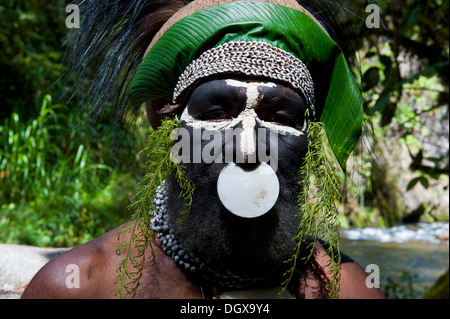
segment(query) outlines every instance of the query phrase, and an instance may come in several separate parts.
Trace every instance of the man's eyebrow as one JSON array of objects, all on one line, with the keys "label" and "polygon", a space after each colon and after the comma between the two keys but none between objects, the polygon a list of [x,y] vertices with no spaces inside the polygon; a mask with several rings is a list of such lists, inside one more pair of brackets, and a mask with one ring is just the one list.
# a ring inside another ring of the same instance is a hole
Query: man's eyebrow
[{"label": "man's eyebrow", "polygon": [[260,102],[263,102],[263,104],[269,104],[275,100],[276,104],[274,105],[285,102],[289,102],[289,104],[302,104],[301,101],[305,99],[299,94],[295,92],[287,92],[283,90],[270,89],[268,90],[262,89],[264,90],[260,90]]},{"label": "man's eyebrow", "polygon": [[205,110],[203,109],[199,111],[192,115],[196,118],[197,118],[204,114],[206,112],[204,111],[209,112],[219,110],[223,110],[224,108],[224,107],[217,104],[213,104]]}]

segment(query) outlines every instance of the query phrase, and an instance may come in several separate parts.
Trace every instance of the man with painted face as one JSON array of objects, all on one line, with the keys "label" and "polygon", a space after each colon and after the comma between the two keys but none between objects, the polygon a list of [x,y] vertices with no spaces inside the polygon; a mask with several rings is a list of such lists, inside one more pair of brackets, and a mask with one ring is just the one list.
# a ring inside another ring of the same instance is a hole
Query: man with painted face
[{"label": "man with painted face", "polygon": [[[129,104],[136,108],[145,103],[148,117],[153,127],[158,128],[162,118],[176,114],[180,121],[180,129],[188,133],[188,156],[184,158],[183,172],[195,186],[189,213],[183,222],[179,218],[186,205],[178,179],[173,174],[157,189],[151,223],[152,232],[151,247],[155,259],[145,261],[135,298],[275,298],[292,264],[292,257],[299,246],[297,263],[282,298],[327,298],[331,296],[332,266],[338,263],[338,290],[334,296],[342,298],[383,298],[378,289],[366,287],[366,275],[362,268],[344,255],[329,254],[326,242],[312,239],[305,234],[306,240],[297,246],[297,241],[300,221],[298,196],[303,187],[300,169],[308,152],[308,127],[318,120],[322,123],[332,150],[342,168],[360,135],[362,118],[361,97],[342,51],[316,17],[297,1],[291,0],[256,1],[196,0],[176,10],[153,37],[127,91]],[[131,235],[115,229],[54,259],[40,270],[23,294],[23,298],[117,298],[117,269],[124,256],[116,254],[117,247]],[[79,289],[68,288],[66,268],[75,264],[79,270]],[[217,146],[207,160],[200,155],[210,142]],[[194,138],[206,132],[213,134],[214,140]],[[311,253],[308,247],[312,247],[311,256],[306,262],[300,261]]]}]

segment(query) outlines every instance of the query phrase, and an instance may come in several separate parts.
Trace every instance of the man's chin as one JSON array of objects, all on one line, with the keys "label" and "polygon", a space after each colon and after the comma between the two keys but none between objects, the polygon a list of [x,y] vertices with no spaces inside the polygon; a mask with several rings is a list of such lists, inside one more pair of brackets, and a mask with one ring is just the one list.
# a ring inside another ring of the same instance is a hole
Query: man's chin
[{"label": "man's chin", "polygon": [[180,238],[185,248],[200,257],[209,265],[220,265],[234,272],[245,273],[264,272],[287,268],[285,261],[291,257],[294,252],[298,221],[295,217],[298,211],[296,200],[292,201],[295,190],[289,189],[283,189],[284,178],[280,178],[280,196],[276,204],[268,213],[256,218],[244,218],[234,215],[223,206],[218,196],[216,188],[217,178],[221,170],[221,165],[210,165],[206,167],[199,166],[186,171],[187,176],[195,183],[195,188],[191,210],[187,219],[181,222],[179,220],[179,212],[186,208],[183,200],[179,198],[180,188],[173,175],[168,181],[168,211],[170,227]]}]

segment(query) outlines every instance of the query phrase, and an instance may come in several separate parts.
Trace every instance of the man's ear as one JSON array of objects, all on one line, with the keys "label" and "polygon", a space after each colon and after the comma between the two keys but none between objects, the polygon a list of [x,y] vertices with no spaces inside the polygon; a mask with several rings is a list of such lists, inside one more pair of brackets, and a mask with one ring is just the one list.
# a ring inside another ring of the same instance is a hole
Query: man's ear
[{"label": "man's ear", "polygon": [[149,122],[153,129],[155,129],[161,125],[161,117],[158,113],[158,111],[164,107],[166,105],[171,102],[171,96],[167,96],[156,100],[146,102],[145,105],[147,117]]}]

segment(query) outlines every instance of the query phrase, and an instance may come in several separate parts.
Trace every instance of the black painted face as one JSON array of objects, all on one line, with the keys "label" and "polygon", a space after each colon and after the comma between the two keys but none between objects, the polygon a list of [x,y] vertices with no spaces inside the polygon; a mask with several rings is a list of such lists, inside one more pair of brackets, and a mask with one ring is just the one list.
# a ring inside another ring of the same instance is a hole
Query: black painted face
[{"label": "black painted face", "polygon": [[[269,82],[262,82],[234,80],[215,80],[201,84],[193,91],[181,119],[181,127],[186,129],[194,135],[194,130],[219,132],[222,157],[214,157],[214,163],[202,159],[196,163],[194,159],[195,148],[203,150],[211,140],[201,141],[199,145],[192,145],[191,163],[186,163],[186,174],[196,185],[189,219],[181,223],[177,222],[178,214],[169,212],[169,222],[188,248],[203,256],[208,262],[225,264],[232,269],[253,271],[256,264],[271,267],[280,267],[291,255],[295,244],[292,239],[296,236],[299,219],[294,218],[298,212],[297,197],[299,193],[299,170],[307,149],[305,118],[306,105],[302,96],[286,86]],[[274,207],[263,216],[250,219],[238,217],[232,214],[221,204],[216,188],[218,176],[227,163],[225,153],[231,150],[234,155],[231,160],[236,161],[238,153],[243,154],[244,163],[239,164],[245,169],[251,168],[262,161],[259,150],[265,147],[266,154],[271,152],[268,162],[276,160],[276,172],[280,185],[280,194]],[[174,191],[170,194],[168,207],[169,211],[175,212],[184,210],[184,203],[178,198],[179,188],[173,178],[168,184]],[[228,146],[225,131],[240,128],[240,139]],[[276,133],[277,139],[270,138],[272,133]],[[265,144],[251,142],[265,140]]]},{"label": "black painted face", "polygon": [[[305,101],[302,96],[286,86],[269,82],[256,82],[232,80],[214,80],[203,84],[196,88],[191,95],[184,113],[181,118],[181,126],[189,129],[193,128],[223,132],[227,130],[241,128],[240,141],[235,142],[232,146],[224,145],[223,152],[228,151],[229,147],[233,147],[233,152],[243,154],[244,163],[258,163],[264,160],[258,157],[258,147],[266,147],[266,154],[277,149],[277,156],[271,156],[271,160],[275,159],[279,162],[271,167],[280,169],[293,168],[299,168],[307,147],[305,114],[306,108]],[[269,132],[277,133],[277,139],[270,139]],[[271,141],[278,144],[270,150],[269,146]],[[260,134],[266,134],[268,138],[261,138]],[[263,144],[256,142],[261,140],[268,143]],[[202,148],[209,142],[202,142]],[[223,145],[227,142],[224,135]],[[223,162],[228,162],[224,155]],[[239,163],[235,156],[233,160]]]}]

